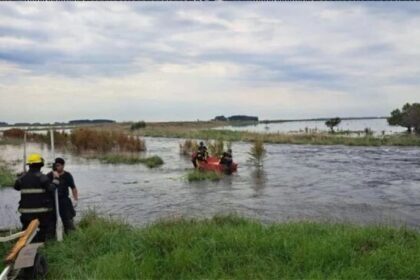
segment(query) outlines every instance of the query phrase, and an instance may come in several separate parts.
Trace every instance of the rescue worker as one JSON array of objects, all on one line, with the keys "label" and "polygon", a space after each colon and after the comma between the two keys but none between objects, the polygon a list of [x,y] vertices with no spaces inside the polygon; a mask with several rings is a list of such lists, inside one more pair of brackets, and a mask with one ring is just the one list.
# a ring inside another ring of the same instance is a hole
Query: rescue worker
[{"label": "rescue worker", "polygon": [[15,183],[14,188],[21,192],[21,197],[18,210],[21,214],[20,218],[22,225],[22,230],[26,229],[32,220],[38,219],[40,223],[39,230],[32,242],[44,242],[55,237],[56,221],[54,192],[59,183],[57,173],[53,174],[53,178],[51,181],[45,174],[41,173],[41,169],[44,165],[44,160],[40,154],[30,154],[27,161],[27,165],[29,165],[29,170],[18,178]]},{"label": "rescue worker", "polygon": [[207,161],[208,154],[207,149],[207,147],[203,144],[205,143],[201,141],[199,144],[199,146],[196,153],[194,155],[192,161],[194,165],[195,168],[197,168],[197,160],[200,161]]},{"label": "rescue worker", "polygon": [[[53,172],[51,172],[47,175],[52,181],[54,176],[54,171],[58,173],[59,177],[58,195],[59,197],[59,209],[60,217],[63,223],[65,234],[68,234],[70,231],[75,230],[75,227],[73,219],[76,215],[75,209],[73,208],[77,206],[78,196],[78,191],[76,187],[72,174],[64,170],[65,164],[65,160],[62,158],[56,158],[54,164],[53,168]],[[69,188],[71,188],[74,201],[74,205],[69,196]]]},{"label": "rescue worker", "polygon": [[224,165],[226,168],[226,170],[230,170],[231,166],[233,162],[232,151],[231,149],[228,149],[228,151],[223,153],[222,157],[219,162],[219,164]]}]

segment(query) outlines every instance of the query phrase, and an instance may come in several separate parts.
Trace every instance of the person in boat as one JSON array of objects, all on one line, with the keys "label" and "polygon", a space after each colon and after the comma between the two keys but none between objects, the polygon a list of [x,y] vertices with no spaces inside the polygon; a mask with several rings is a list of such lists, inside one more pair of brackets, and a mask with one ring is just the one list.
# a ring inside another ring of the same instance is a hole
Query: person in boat
[{"label": "person in boat", "polygon": [[192,161],[194,165],[195,168],[197,168],[197,161],[207,161],[208,154],[207,147],[203,144],[205,143],[201,141],[197,150],[197,151],[193,157]]},{"label": "person in boat", "polygon": [[27,163],[29,170],[21,175],[15,182],[14,187],[15,190],[20,191],[21,198],[19,202],[19,206],[18,211],[21,215],[20,220],[22,224],[22,230],[25,230],[33,219],[38,219],[40,223],[39,230],[32,242],[43,242],[55,238],[56,218],[54,192],[59,185],[58,176],[56,172],[53,175],[51,181],[45,174],[41,173],[41,169],[44,165],[44,160],[40,154],[31,154],[28,158]]},{"label": "person in boat", "polygon": [[220,165],[223,165],[227,168],[225,169],[230,169],[232,165],[233,162],[232,151],[231,149],[228,149],[227,152],[224,152],[219,162]]},{"label": "person in boat", "polygon": [[[65,160],[62,158],[56,158],[54,164],[53,169],[54,170],[47,175],[52,181],[55,172],[57,172],[59,176],[58,180],[59,180],[58,192],[59,200],[59,212],[61,220],[62,220],[65,234],[67,234],[75,229],[75,227],[73,219],[76,215],[75,207],[77,206],[78,196],[78,191],[73,178],[72,174],[64,170],[65,164]],[[71,189],[74,202],[74,204],[71,200],[69,196],[69,188]]]}]

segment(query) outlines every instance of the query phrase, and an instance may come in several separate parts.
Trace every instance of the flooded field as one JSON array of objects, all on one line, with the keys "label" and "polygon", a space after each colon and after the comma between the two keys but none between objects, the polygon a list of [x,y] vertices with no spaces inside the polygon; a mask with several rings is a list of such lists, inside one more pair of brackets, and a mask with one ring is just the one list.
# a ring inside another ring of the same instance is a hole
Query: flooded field
[{"label": "flooded field", "polygon": [[[310,130],[313,132],[319,132],[328,131],[328,129],[325,125],[325,121],[296,121],[294,122],[273,123],[267,124],[261,124],[245,126],[229,126],[223,127],[223,129],[254,132],[279,133],[288,133],[305,132],[305,129]],[[336,130],[341,131],[363,131],[368,127],[375,135],[399,133],[406,131],[404,128],[396,126],[389,126],[386,119],[361,119],[359,120],[342,120]]]},{"label": "flooded field", "polygon": [[[414,227],[420,225],[420,148],[379,147],[362,147],[291,145],[266,145],[268,156],[263,170],[260,174],[247,162],[250,145],[245,143],[233,143],[234,158],[239,164],[239,172],[232,176],[228,176],[219,182],[206,182],[188,183],[184,177],[191,166],[189,159],[178,154],[180,139],[146,138],[148,154],[161,156],[166,163],[158,169],[149,169],[142,165],[108,165],[74,156],[56,152],[67,160],[66,169],[74,175],[80,193],[79,212],[93,207],[100,212],[123,218],[133,224],[141,225],[163,218],[173,216],[205,217],[220,213],[236,213],[266,221],[280,221],[296,219],[324,220],[338,222],[396,224],[404,224]],[[19,225],[18,215],[16,211],[19,195],[17,191],[7,188],[0,190],[0,228]],[[22,147],[5,145],[1,147],[0,157],[9,161],[15,161],[22,158]],[[46,146],[31,144],[27,152],[41,152],[48,161],[53,160]],[[15,163],[16,172],[22,170],[22,163]]]}]

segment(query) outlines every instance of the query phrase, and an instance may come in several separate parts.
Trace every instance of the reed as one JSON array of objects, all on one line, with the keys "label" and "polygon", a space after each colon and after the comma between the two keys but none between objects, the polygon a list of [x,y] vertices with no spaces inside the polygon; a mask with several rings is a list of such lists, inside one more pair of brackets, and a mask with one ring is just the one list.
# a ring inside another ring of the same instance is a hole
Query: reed
[{"label": "reed", "polygon": [[195,152],[197,151],[199,145],[197,141],[195,140],[188,139],[181,143],[179,144],[180,152],[181,155],[190,156]]},{"label": "reed", "polygon": [[164,164],[164,161],[158,156],[152,156],[144,158],[131,154],[108,154],[101,156],[97,157],[93,157],[91,158],[96,158],[100,160],[101,162],[109,164],[127,164],[131,165],[138,164],[143,164],[150,168],[155,168],[160,166]]},{"label": "reed", "polygon": [[264,146],[264,141],[263,143],[262,139],[256,139],[253,143],[250,150],[249,155],[250,156],[249,161],[259,168],[263,166],[263,162],[266,156],[266,150]]},{"label": "reed", "polygon": [[220,157],[221,157],[224,151],[225,145],[224,141],[219,139],[220,140],[216,140],[209,142],[208,147],[209,153],[211,156]]},{"label": "reed", "polygon": [[74,129],[70,137],[70,142],[77,152],[95,151],[104,153],[113,152],[140,152],[146,150],[146,146],[144,141],[137,136],[125,134],[124,132],[112,130],[111,131],[105,130],[99,130],[84,128]]}]

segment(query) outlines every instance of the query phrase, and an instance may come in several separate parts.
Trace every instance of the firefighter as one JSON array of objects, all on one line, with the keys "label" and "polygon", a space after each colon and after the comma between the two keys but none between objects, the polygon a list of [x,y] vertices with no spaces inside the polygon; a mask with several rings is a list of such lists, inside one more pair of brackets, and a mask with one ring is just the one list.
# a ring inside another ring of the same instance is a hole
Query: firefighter
[{"label": "firefighter", "polygon": [[56,218],[55,211],[54,191],[59,185],[58,175],[56,172],[52,181],[45,175],[41,173],[41,169],[44,165],[44,160],[40,154],[30,154],[27,161],[27,165],[29,166],[29,170],[18,178],[15,183],[14,188],[21,192],[21,197],[18,210],[21,214],[20,218],[22,225],[22,230],[26,229],[32,220],[37,219],[40,221],[39,231],[32,241],[35,242],[44,242],[55,237]]}]

